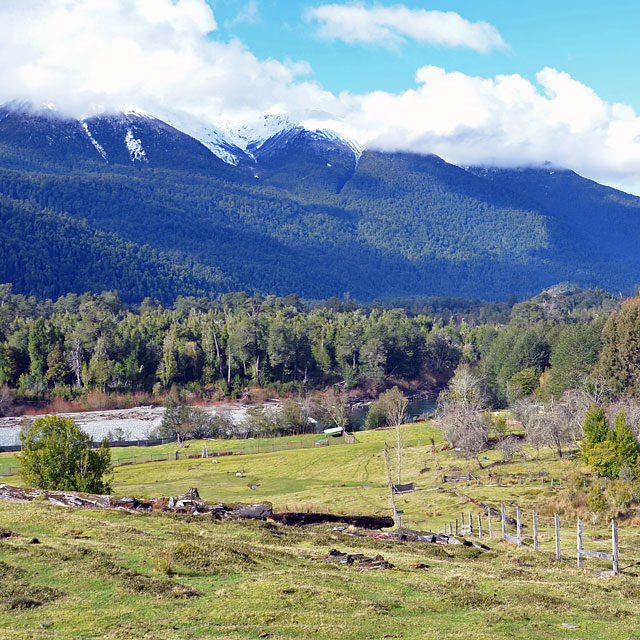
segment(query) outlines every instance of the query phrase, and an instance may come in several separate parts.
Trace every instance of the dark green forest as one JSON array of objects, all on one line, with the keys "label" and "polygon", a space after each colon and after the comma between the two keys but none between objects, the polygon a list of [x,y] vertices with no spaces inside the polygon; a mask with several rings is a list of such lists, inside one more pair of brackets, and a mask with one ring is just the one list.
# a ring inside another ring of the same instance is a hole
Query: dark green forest
[{"label": "dark green forest", "polygon": [[569,171],[532,170],[496,172],[462,170],[434,156],[364,152],[356,170],[303,153],[255,172],[223,163],[190,138],[163,150],[158,160],[143,165],[99,163],[65,138],[65,145],[47,144],[45,133],[30,128],[21,138],[4,120],[0,125],[0,281],[12,282],[16,293],[55,298],[70,292],[117,290],[124,301],[138,304],[146,295],[170,305],[180,296],[215,296],[237,290],[282,296],[295,292],[309,300],[349,294],[359,300],[424,296],[474,297],[492,300],[529,296],[560,281],[630,293],[640,272],[638,199],[593,183]]},{"label": "dark green forest", "polygon": [[[0,386],[4,386],[4,411],[13,403],[82,398],[94,390],[104,394],[163,394],[174,389],[193,398],[216,399],[247,396],[255,388],[271,389],[275,394],[299,394],[312,389],[358,389],[372,397],[397,383],[407,391],[438,392],[461,367],[467,366],[482,375],[487,406],[501,407],[520,396],[559,397],[566,390],[579,386],[597,370],[615,385],[616,392],[638,392],[637,381],[619,378],[628,362],[614,362],[610,353],[612,322],[627,313],[620,300],[603,291],[556,287],[526,301],[499,303],[438,299],[415,301],[407,309],[381,302],[364,305],[334,298],[321,303],[304,304],[296,294],[282,297],[227,293],[218,300],[180,296],[170,308],[148,298],[135,307],[123,302],[115,291],[98,294],[68,294],[52,301],[12,293],[11,285],[0,285]],[[639,358],[630,348],[629,359]],[[624,342],[617,331],[616,344]]]}]

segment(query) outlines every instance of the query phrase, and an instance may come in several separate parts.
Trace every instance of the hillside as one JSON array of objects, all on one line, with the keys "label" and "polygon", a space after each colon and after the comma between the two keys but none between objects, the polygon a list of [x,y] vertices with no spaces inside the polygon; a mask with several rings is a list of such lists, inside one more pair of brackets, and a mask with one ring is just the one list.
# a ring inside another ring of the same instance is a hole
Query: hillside
[{"label": "hillside", "polygon": [[[5,111],[0,114],[0,209],[4,223],[3,244],[8,250],[0,266],[0,281],[14,282],[16,291],[45,297],[99,288],[118,289],[125,300],[136,301],[147,295],[170,303],[178,293],[200,295],[243,289],[285,295],[293,291],[312,299],[347,293],[360,299],[429,295],[501,299],[513,293],[522,298],[560,281],[629,292],[639,279],[640,259],[635,249],[640,236],[639,199],[591,182],[572,172],[541,168],[522,171],[463,170],[434,156],[359,151],[340,139],[291,125],[244,152],[227,141],[223,156],[238,152],[237,166],[224,161],[200,141],[153,117],[132,113],[73,122],[51,115]],[[74,267],[51,272],[56,255]],[[48,222],[45,236],[33,222],[46,214]],[[52,244],[43,250],[43,236]]]},{"label": "hillside", "polygon": [[[620,527],[621,562],[626,574],[614,578],[597,574],[607,563],[588,559],[580,571],[575,566],[575,529],[568,514],[562,516],[563,561],[553,560],[553,533],[545,509],[563,496],[557,480],[564,484],[580,463],[555,461],[545,449],[539,461],[532,458],[497,466],[498,451],[490,451],[480,486],[433,489],[437,471],[459,465],[478,474],[477,463],[463,462],[450,450],[442,451],[440,432],[422,423],[406,426],[405,480],[415,481],[420,491],[396,497],[408,526],[437,529],[468,511],[480,513],[460,492],[498,507],[505,501],[510,514],[520,504],[525,512],[524,547],[499,541],[499,524],[494,519],[493,538],[482,537],[489,550],[463,546],[394,541],[347,535],[327,523],[300,528],[256,522],[214,522],[208,517],[169,513],[135,514],[114,510],[60,508],[37,500],[29,504],[0,503],[1,530],[15,535],[0,539],[0,639],[37,638],[47,634],[62,638],[259,638],[417,638],[539,639],[554,637],[626,639],[638,632],[638,580],[629,567],[636,559],[634,527]],[[310,510],[389,515],[389,498],[381,452],[384,439],[394,439],[392,430],[359,433],[360,444],[222,458],[214,466],[210,460],[185,460],[117,468],[115,482],[117,494],[172,495],[194,485],[208,501],[272,501],[275,510]],[[379,554],[397,567],[389,570],[373,570],[309,559],[327,554],[332,549],[374,557]],[[585,518],[585,543],[591,548],[606,548],[608,526],[592,527]],[[532,504],[540,515],[540,553],[533,552],[529,517]],[[502,475],[501,487],[487,483],[489,470]],[[544,470],[545,486],[530,476]],[[437,451],[424,441],[435,438]],[[247,474],[242,479],[234,475],[239,468]],[[41,544],[28,544],[34,536]]]}]

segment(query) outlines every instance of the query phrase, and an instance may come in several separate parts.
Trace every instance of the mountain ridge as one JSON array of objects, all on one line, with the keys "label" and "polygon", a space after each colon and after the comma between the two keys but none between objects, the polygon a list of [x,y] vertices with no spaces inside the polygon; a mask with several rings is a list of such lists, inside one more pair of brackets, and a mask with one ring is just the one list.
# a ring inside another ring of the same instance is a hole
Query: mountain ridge
[{"label": "mountain ridge", "polygon": [[[438,295],[492,299],[529,295],[558,282],[571,280],[583,285],[630,291],[639,279],[640,261],[635,248],[640,237],[640,200],[558,168],[497,169],[453,166],[437,156],[363,150],[338,134],[319,134],[288,119],[268,122],[252,144],[250,134],[244,131],[245,156],[236,163],[221,160],[206,145],[173,125],[139,110],[78,120],[59,118],[52,109],[38,113],[0,108],[0,209],[6,224],[2,244],[10,248],[0,270],[0,281],[17,281],[24,293],[53,295],[81,290],[81,280],[60,273],[54,282],[47,281],[41,267],[26,275],[21,265],[38,263],[19,229],[27,225],[34,246],[54,260],[43,236],[27,221],[47,211],[50,235],[60,249],[72,246],[75,220],[92,232],[83,235],[88,271],[104,268],[107,243],[118,254],[106,261],[119,264],[118,277],[103,273],[102,286],[121,290],[124,299],[138,299],[142,292],[135,280],[146,283],[145,294],[169,302],[181,287],[184,295],[215,295],[232,289],[285,295],[294,292],[312,299],[348,293],[361,299]],[[129,243],[145,253],[145,260],[132,261]],[[166,274],[154,285],[153,270]],[[96,279],[86,275],[87,288],[96,286]]]}]

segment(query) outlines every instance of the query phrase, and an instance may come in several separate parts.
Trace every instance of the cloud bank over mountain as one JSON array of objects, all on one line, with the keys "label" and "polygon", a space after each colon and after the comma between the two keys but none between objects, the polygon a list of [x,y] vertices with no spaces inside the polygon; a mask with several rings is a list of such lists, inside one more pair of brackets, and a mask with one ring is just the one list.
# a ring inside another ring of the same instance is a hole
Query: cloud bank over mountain
[{"label": "cloud bank over mountain", "polygon": [[[211,6],[204,0],[6,0],[0,4],[0,101],[19,99],[55,103],[60,110],[79,117],[134,104],[151,112],[160,108],[184,111],[214,124],[226,121],[236,126],[265,114],[313,109],[333,114],[358,140],[371,148],[435,153],[457,164],[523,165],[545,161],[572,168],[596,180],[640,192],[640,119],[631,106],[604,101],[594,90],[559,70],[544,67],[533,81],[517,74],[476,77],[427,65],[416,70],[415,85],[401,92],[331,93],[313,79],[311,66],[306,62],[256,57],[239,39],[222,40]],[[505,45],[498,31],[486,23],[472,23],[457,14],[410,10],[400,5],[388,9],[336,4],[309,9],[323,36],[364,43],[374,39],[384,46],[399,46],[406,38],[444,46],[464,46],[481,51]]]}]

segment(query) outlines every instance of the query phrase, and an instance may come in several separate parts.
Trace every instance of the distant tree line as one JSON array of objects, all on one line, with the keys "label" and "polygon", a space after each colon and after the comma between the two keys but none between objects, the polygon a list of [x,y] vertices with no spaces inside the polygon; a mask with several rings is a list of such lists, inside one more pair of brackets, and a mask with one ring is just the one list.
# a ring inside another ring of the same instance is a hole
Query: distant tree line
[{"label": "distant tree line", "polygon": [[626,326],[627,304],[609,321],[610,312],[621,305],[617,299],[602,291],[583,291],[565,287],[549,290],[526,302],[491,303],[427,300],[402,309],[381,302],[359,305],[348,299],[305,304],[296,294],[282,297],[229,293],[216,298],[179,297],[170,308],[148,298],[136,306],[125,304],[115,292],[63,296],[54,301],[13,294],[10,285],[0,285],[0,413],[12,399],[76,398],[94,390],[108,394],[152,393],[158,396],[175,387],[195,397],[211,398],[238,397],[255,387],[271,388],[280,393],[298,393],[306,389],[361,387],[374,395],[398,383],[430,384],[432,388],[442,387],[460,367],[466,367],[481,380],[482,404],[497,408],[527,397],[559,398],[565,390],[577,387],[599,366],[617,388],[637,391],[617,352],[609,349],[613,322]]}]

